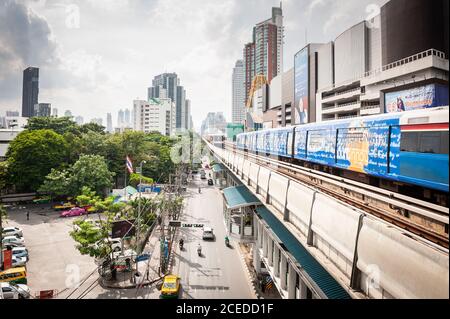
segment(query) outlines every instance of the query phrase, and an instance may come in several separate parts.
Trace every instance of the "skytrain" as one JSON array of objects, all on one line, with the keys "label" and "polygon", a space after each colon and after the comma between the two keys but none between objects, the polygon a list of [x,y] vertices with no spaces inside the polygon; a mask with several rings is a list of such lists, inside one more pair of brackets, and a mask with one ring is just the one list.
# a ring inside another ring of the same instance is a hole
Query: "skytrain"
[{"label": "skytrain", "polygon": [[[269,129],[237,135],[236,147],[243,151],[265,156],[269,156],[351,179],[355,179],[376,186],[413,195],[422,195],[426,198],[437,196],[436,202],[448,202],[449,183],[449,107],[437,108],[337,120],[276,129]],[[438,193],[432,194],[427,190],[434,190]]]}]

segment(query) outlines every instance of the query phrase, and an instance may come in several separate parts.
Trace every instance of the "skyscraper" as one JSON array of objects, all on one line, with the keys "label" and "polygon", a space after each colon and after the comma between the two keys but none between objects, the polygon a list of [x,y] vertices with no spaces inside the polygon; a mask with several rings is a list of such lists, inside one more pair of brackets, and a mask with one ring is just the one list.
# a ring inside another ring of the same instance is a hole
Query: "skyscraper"
[{"label": "skyscraper", "polygon": [[58,117],[58,109],[57,108],[53,108],[52,111],[52,116],[54,117]]},{"label": "skyscraper", "polygon": [[188,118],[186,114],[186,92],[184,88],[180,84],[180,80],[176,73],[165,73],[155,77],[152,82],[153,86],[148,89],[148,101],[152,98],[170,98],[174,103],[176,107],[175,113],[176,121],[176,129],[181,130],[187,128],[187,124]]},{"label": "skyscraper", "polygon": [[185,104],[185,127],[187,130],[191,130],[192,129],[191,124],[191,101],[188,99],[186,99]]},{"label": "skyscraper", "polygon": [[83,125],[84,123],[84,118],[82,116],[79,116],[75,117],[75,122],[79,125]]},{"label": "skyscraper", "polygon": [[283,55],[284,33],[282,8],[280,4],[280,7],[272,7],[272,18],[261,22],[256,25],[253,30],[253,42],[245,45],[244,52],[245,82],[245,87],[246,91],[245,98],[248,99],[248,96],[254,76],[259,75],[264,75],[269,83],[275,77],[283,71]]},{"label": "skyscraper", "polygon": [[38,104],[39,86],[39,68],[30,67],[25,69],[23,73],[23,86],[22,109],[22,117],[34,117],[34,106]]},{"label": "skyscraper", "polygon": [[51,104],[47,103],[38,103],[40,104],[35,104],[34,109],[34,116],[39,117],[50,117],[51,115]]},{"label": "skyscraper", "polygon": [[120,128],[124,126],[125,114],[123,110],[121,110],[123,109],[119,110],[118,115],[117,126]]},{"label": "skyscraper", "polygon": [[64,114],[65,117],[69,117],[72,118],[73,116],[71,111],[70,110],[66,110]]},{"label": "skyscraper", "polygon": [[235,65],[235,68],[233,69],[232,82],[232,123],[242,123],[245,118],[245,96],[244,77],[245,79],[244,72],[244,64],[243,60],[238,60]]},{"label": "skyscraper", "polygon": [[111,133],[113,132],[112,115],[111,113],[107,113],[107,132]]},{"label": "skyscraper", "polygon": [[131,127],[131,113],[129,109],[127,109],[129,108],[125,109],[124,114],[124,126],[127,127]]}]

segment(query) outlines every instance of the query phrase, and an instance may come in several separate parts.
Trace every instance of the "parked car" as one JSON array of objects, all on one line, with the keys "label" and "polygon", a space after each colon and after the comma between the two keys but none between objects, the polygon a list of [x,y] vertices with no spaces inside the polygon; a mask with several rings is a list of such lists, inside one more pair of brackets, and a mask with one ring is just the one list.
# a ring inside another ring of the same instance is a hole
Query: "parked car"
[{"label": "parked car", "polygon": [[25,257],[18,257],[13,255],[12,258],[12,267],[16,268],[17,267],[25,267],[27,262],[27,258]]},{"label": "parked car", "polygon": [[214,181],[211,179],[208,180],[208,185],[211,186],[215,185],[214,184]]},{"label": "parked car", "polygon": [[180,277],[179,277],[175,275],[168,275],[164,277],[163,283],[161,289],[161,293],[160,298],[163,299],[167,299],[172,298],[176,299],[179,298],[180,290],[181,290]]},{"label": "parked car", "polygon": [[203,230],[203,234],[202,236],[203,240],[215,240],[215,236],[212,228],[208,227],[204,227]]},{"label": "parked car", "polygon": [[[121,238],[113,238],[115,239],[107,238],[109,239],[104,239],[105,244],[110,245],[113,252],[117,253],[122,251],[122,242]],[[100,240],[95,245],[97,250],[100,244],[101,244],[102,240]]]},{"label": "parked car", "polygon": [[63,204],[55,205],[53,208],[56,210],[65,210],[73,208],[77,208],[75,207],[77,206],[71,203],[61,203]]},{"label": "parked car", "polygon": [[[3,238],[2,243],[5,246],[17,244],[20,244],[20,246],[24,246],[24,241],[23,237],[11,236],[7,236]],[[13,247],[17,247],[19,246],[15,246]]]},{"label": "parked car", "polygon": [[88,213],[85,209],[77,207],[74,207],[69,210],[63,211],[60,215],[60,217],[70,217],[81,216]]},{"label": "parked car", "polygon": [[23,237],[23,234],[22,229],[21,229],[17,227],[5,227],[4,229],[3,227],[2,233],[3,237],[10,236]]},{"label": "parked car", "polygon": [[12,255],[14,256],[21,257],[25,257],[27,260],[28,262],[29,258],[29,255],[28,250],[24,247],[13,247],[12,250]]},{"label": "parked car", "polygon": [[1,289],[0,290],[0,299],[12,299],[29,299],[31,294],[31,292],[28,286],[23,284],[20,284],[14,285],[7,282],[2,282],[0,285]]}]

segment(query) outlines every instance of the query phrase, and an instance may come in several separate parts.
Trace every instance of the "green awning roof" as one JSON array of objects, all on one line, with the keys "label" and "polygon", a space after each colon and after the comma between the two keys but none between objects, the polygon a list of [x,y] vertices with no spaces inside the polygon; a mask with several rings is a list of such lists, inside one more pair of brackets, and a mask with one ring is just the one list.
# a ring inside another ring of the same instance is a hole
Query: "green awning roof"
[{"label": "green awning roof", "polygon": [[224,195],[226,203],[228,209],[236,209],[249,206],[256,205],[260,205],[261,203],[256,196],[251,193],[246,187],[245,185],[241,185],[236,187],[231,187],[223,190]]},{"label": "green awning roof", "polygon": [[219,164],[214,164],[212,167],[212,169],[214,173],[218,173],[222,171],[223,171],[223,167]]},{"label": "green awning roof", "polygon": [[283,224],[280,220],[273,215],[266,207],[261,206],[256,209],[257,214],[268,224],[271,229],[284,245],[290,253],[329,299],[351,299],[350,295],[347,292],[324,268],[303,246],[295,237]]}]

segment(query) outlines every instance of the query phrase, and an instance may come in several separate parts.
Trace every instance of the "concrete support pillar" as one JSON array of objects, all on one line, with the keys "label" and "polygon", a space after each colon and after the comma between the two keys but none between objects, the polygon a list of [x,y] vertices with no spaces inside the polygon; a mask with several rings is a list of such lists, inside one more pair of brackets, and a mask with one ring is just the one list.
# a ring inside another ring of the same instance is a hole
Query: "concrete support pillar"
[{"label": "concrete support pillar", "polygon": [[268,236],[267,235],[268,239],[268,262],[269,266],[273,267],[273,261],[274,247],[274,243],[272,239]]},{"label": "concrete support pillar", "polygon": [[301,278],[300,279],[299,283],[300,299],[307,299],[307,291],[308,287],[307,286]]},{"label": "concrete support pillar", "polygon": [[280,272],[281,288],[284,290],[288,289],[287,288],[287,278],[286,274],[288,270],[287,266],[287,260],[286,258],[282,253],[281,258],[281,265]]},{"label": "concrete support pillar", "polygon": [[287,287],[288,289],[288,299],[296,299],[296,284],[297,274],[293,266],[291,265],[289,265],[289,271]]},{"label": "concrete support pillar", "polygon": [[254,267],[257,273],[260,273],[261,271],[261,263],[260,250],[256,246],[255,244],[253,251],[253,261]]},{"label": "concrete support pillar", "polygon": [[268,237],[268,233],[267,233],[265,228],[263,228],[263,255],[266,259],[268,256],[268,242],[269,238]]},{"label": "concrete support pillar", "polygon": [[280,250],[276,245],[274,248],[274,260],[273,258],[274,272],[276,277],[280,277]]}]

